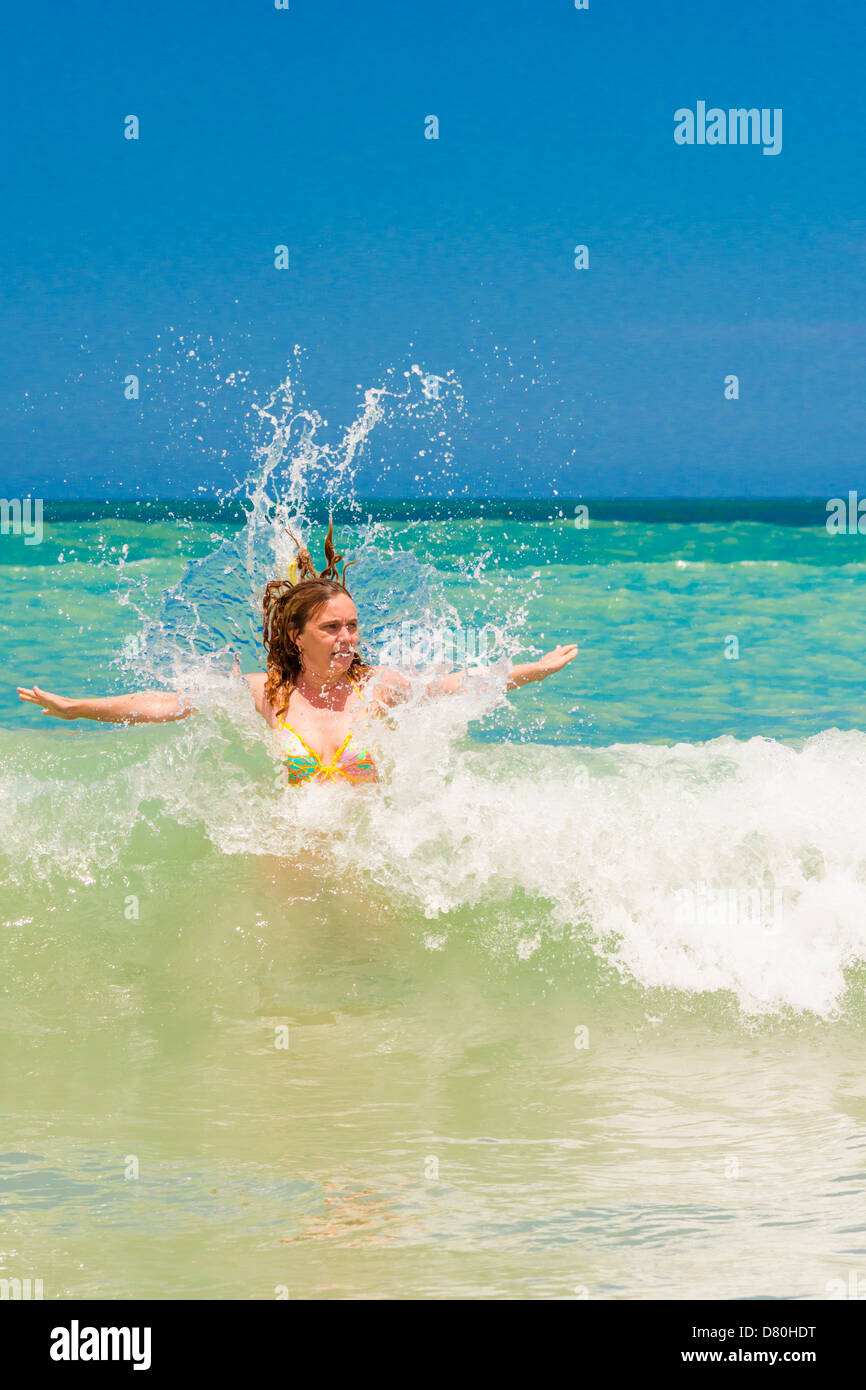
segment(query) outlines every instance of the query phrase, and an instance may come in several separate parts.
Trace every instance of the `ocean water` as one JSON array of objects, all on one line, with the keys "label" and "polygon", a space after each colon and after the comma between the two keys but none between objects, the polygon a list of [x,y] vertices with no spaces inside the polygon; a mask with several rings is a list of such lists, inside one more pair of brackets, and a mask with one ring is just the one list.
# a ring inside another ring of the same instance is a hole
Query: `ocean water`
[{"label": "ocean water", "polygon": [[[828,535],[813,503],[666,505],[589,505],[589,526],[574,525],[574,501],[398,505],[338,495],[337,547],[360,562],[348,572],[367,654],[375,660],[399,632],[407,664],[426,669],[443,637],[485,643],[486,676],[457,697],[411,704],[375,732],[384,782],[371,796],[338,785],[282,789],[268,735],[231,670],[232,649],[256,670],[256,596],[292,552],[273,516],[275,495],[320,553],[322,506],[296,456],[273,495],[273,459],[255,470],[243,506],[46,504],[42,543],[0,537],[0,648],[7,685],[0,709],[3,989],[0,1278],[42,1278],[45,1298],[827,1298],[866,1274],[864,1205],[866,880],[864,687],[860,622],[866,538]],[[196,688],[200,713],[181,724],[131,728],[53,721],[15,700],[14,686],[35,683],[62,694],[91,695],[167,683]],[[502,694],[504,667],[575,640],[579,658],[543,683]]]}]

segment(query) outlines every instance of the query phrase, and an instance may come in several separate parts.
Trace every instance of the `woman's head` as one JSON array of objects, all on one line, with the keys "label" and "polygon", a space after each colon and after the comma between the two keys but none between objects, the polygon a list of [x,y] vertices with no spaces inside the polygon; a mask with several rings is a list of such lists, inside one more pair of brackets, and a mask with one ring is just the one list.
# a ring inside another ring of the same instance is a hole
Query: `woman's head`
[{"label": "woman's head", "polygon": [[267,656],[266,698],[276,710],[281,709],[302,670],[312,679],[345,674],[356,680],[372,668],[357,654],[358,623],[354,602],[342,584],[332,579],[310,578],[294,584],[284,580],[273,580],[267,584],[263,601],[263,643]]}]

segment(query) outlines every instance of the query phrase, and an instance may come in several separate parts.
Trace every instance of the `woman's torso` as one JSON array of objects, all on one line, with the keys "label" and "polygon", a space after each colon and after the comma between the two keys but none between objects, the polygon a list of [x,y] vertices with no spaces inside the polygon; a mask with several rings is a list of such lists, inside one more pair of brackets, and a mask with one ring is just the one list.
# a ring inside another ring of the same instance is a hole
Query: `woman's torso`
[{"label": "woman's torso", "polygon": [[312,780],[327,781],[376,782],[378,778],[375,762],[362,729],[358,727],[367,711],[368,702],[361,684],[347,680],[348,692],[342,707],[319,707],[312,704],[297,689],[293,689],[282,709],[276,709],[265,701],[261,710],[268,724],[277,732],[287,781],[291,784]]}]

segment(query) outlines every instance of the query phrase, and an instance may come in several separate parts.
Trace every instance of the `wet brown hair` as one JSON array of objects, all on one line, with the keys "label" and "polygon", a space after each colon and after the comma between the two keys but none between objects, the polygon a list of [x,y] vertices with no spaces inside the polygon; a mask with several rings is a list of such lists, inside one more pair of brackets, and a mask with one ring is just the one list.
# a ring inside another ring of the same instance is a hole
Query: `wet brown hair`
[{"label": "wet brown hair", "polygon": [[[297,548],[297,564],[301,577],[298,582],[277,578],[267,583],[263,599],[263,644],[267,656],[266,699],[279,714],[284,709],[301,670],[300,652],[292,633],[300,634],[310,619],[330,600],[341,595],[351,597],[344,583],[337,580],[337,562],[344,557],[334,551],[332,523],[325,542],[325,552],[328,563],[321,575],[317,575],[309,552],[289,533]],[[356,653],[346,673],[350,680],[358,681],[374,669]],[[346,569],[354,560],[343,565],[343,581]]]}]

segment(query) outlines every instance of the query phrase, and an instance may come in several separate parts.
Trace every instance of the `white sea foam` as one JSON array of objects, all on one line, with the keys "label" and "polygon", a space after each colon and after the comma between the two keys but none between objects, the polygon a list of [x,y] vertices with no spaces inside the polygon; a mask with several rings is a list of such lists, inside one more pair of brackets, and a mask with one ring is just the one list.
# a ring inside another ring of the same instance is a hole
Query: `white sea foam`
[{"label": "white sea foam", "polygon": [[[796,748],[765,739],[671,746],[623,745],[589,751],[529,744],[465,745],[466,724],[502,700],[489,684],[478,680],[467,694],[409,707],[373,734],[384,780],[375,790],[315,784],[282,790],[268,737],[239,689],[212,702],[197,718],[165,728],[90,735],[84,740],[2,735],[0,798],[6,879],[23,883],[38,876],[87,882],[128,870],[132,830],[143,815],[170,841],[176,825],[197,826],[222,855],[311,858],[358,885],[371,884],[436,926],[437,945],[458,913],[462,931],[477,911],[501,905],[501,932],[518,960],[536,954],[536,931],[507,906],[514,893],[543,906],[541,935],[549,941],[583,941],[632,982],[689,993],[731,991],[745,1012],[806,1011],[829,1017],[844,1003],[847,968],[866,957],[866,852],[860,792],[866,772],[866,734],[827,731]],[[703,904],[684,914],[683,902]]]}]

